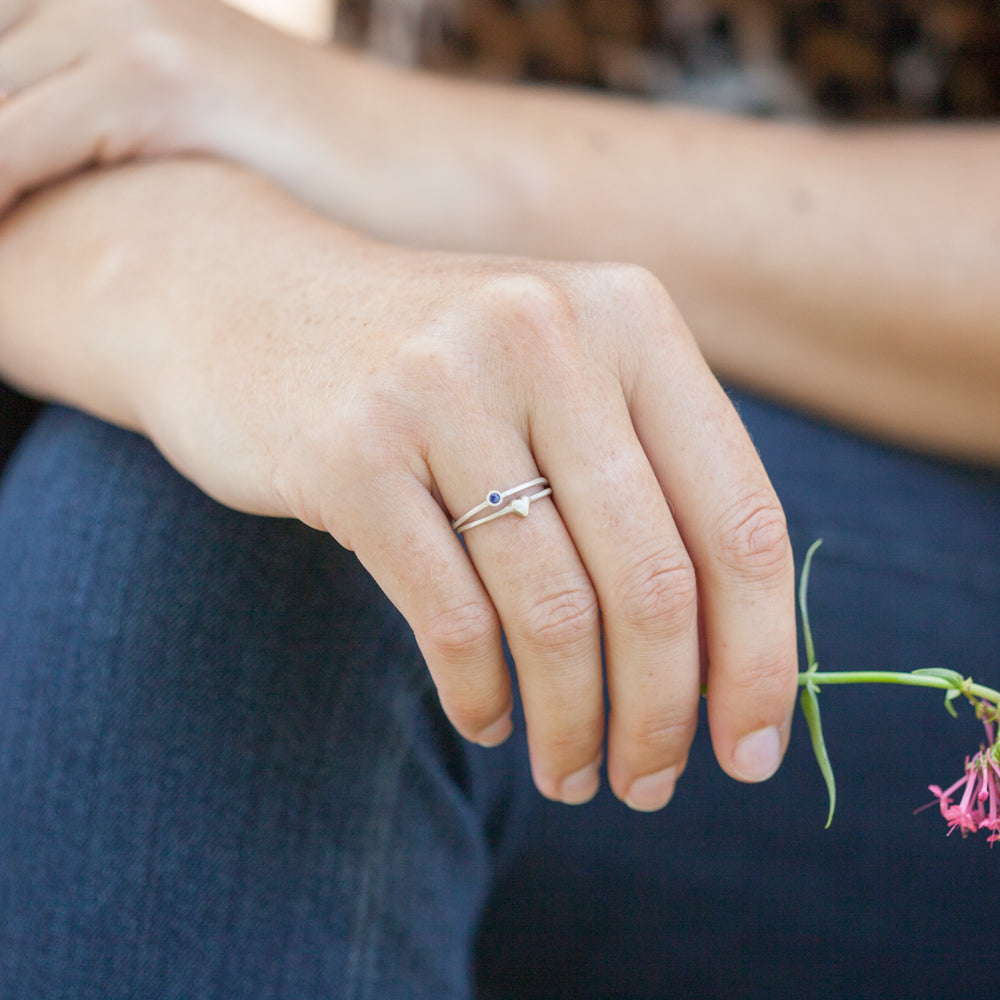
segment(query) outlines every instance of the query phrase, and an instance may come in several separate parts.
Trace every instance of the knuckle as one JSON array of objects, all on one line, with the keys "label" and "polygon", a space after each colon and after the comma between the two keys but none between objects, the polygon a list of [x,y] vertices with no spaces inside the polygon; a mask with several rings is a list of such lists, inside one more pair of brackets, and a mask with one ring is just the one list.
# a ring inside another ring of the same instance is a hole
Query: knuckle
[{"label": "knuckle", "polygon": [[151,85],[167,94],[182,90],[193,77],[188,47],[177,34],[166,24],[153,20],[135,26],[120,37],[116,46],[106,54],[119,73],[138,84],[147,86]]},{"label": "knuckle", "polygon": [[433,328],[420,335],[413,336],[385,366],[382,372],[382,393],[384,398],[404,407],[413,415],[420,415],[432,400],[435,411],[466,412],[480,392],[484,380],[489,374],[489,353],[473,335],[455,336],[451,330]]},{"label": "knuckle", "polygon": [[602,748],[599,736],[595,736],[595,731],[582,729],[572,732],[548,732],[544,740],[536,739],[532,746],[533,757],[545,762],[541,769],[536,770],[536,778],[540,771],[548,776],[550,792],[542,792],[550,798],[562,799],[559,788],[565,779],[573,777],[586,769],[590,771],[594,763],[602,758]]},{"label": "knuckle", "polygon": [[366,417],[387,417],[403,427],[426,424],[443,415],[464,416],[480,405],[496,366],[496,345],[485,330],[457,310],[451,310],[425,323],[416,323],[405,335],[385,344],[372,346],[366,359],[369,366],[363,379],[353,378],[351,408]]},{"label": "knuckle", "polygon": [[697,615],[697,583],[693,567],[688,559],[672,552],[660,552],[643,557],[629,572],[618,589],[615,604],[621,618],[628,626],[645,628],[656,626],[673,634],[679,634],[693,625]]},{"label": "knuckle", "polygon": [[432,670],[442,705],[455,728],[469,739],[474,739],[483,728],[496,721],[509,697],[506,687],[490,674],[481,672],[483,656],[488,649],[498,646],[500,635],[499,625],[491,609],[476,602],[466,602],[436,613],[415,629],[416,638],[429,663],[436,663],[439,668]]},{"label": "knuckle", "polygon": [[669,292],[659,278],[647,268],[633,264],[615,264],[606,266],[610,284],[616,292],[623,309],[627,309],[630,314],[648,317],[647,321],[662,325],[665,321],[672,327],[679,318],[679,314]]},{"label": "knuckle", "polygon": [[727,696],[743,706],[780,706],[782,711],[786,711],[794,702],[797,690],[798,663],[793,654],[778,658],[763,654],[747,656],[741,663],[739,669],[727,677]]},{"label": "knuckle", "polygon": [[770,491],[761,491],[746,496],[728,510],[719,522],[715,533],[714,546],[717,557],[727,571],[741,578],[756,580],[784,577],[792,573],[792,556],[785,515],[776,497]]},{"label": "knuckle", "polygon": [[603,715],[591,712],[568,712],[564,704],[552,714],[551,723],[542,731],[532,728],[532,722],[529,712],[530,706],[526,705],[528,737],[533,763],[537,761],[542,764],[536,775],[541,771],[557,782],[576,774],[603,756]]},{"label": "knuckle", "polygon": [[178,61],[180,49],[176,41],[168,31],[156,24],[147,23],[136,26],[123,33],[114,49],[109,54],[109,58],[114,58],[120,67],[136,76],[143,76],[167,71]]},{"label": "knuckle", "polygon": [[550,588],[522,611],[516,628],[522,639],[536,649],[554,651],[568,648],[591,641],[598,624],[598,608],[596,596],[587,582],[567,578],[558,585]]},{"label": "knuckle", "polygon": [[679,757],[684,755],[694,735],[696,719],[693,705],[688,711],[662,709],[658,711],[652,710],[646,711],[636,719],[630,727],[629,738],[636,750],[639,758],[645,760],[651,757],[662,755],[665,749],[672,756]]},{"label": "knuckle", "polygon": [[578,322],[573,298],[567,289],[556,280],[538,272],[508,272],[493,276],[485,286],[483,294],[484,308],[490,321],[488,325],[501,332],[505,340],[515,339],[516,343],[511,345],[523,359],[540,358],[549,363],[553,354],[563,356],[566,348],[575,342]]},{"label": "knuckle", "polygon": [[133,155],[171,151],[195,107],[192,102],[198,74],[192,63],[192,54],[184,41],[165,24],[143,23],[123,31],[113,45],[106,45],[101,54],[101,67],[107,82],[115,86],[115,100],[102,108],[95,121],[95,155],[98,162],[114,162]]},{"label": "knuckle", "polygon": [[622,289],[640,298],[659,304],[669,301],[669,297],[663,284],[653,272],[646,268],[635,264],[623,263],[610,265],[612,277]]},{"label": "knuckle", "polygon": [[493,611],[479,601],[468,601],[440,611],[430,616],[415,632],[422,647],[432,650],[444,660],[459,664],[479,660],[484,650],[499,640],[499,626]]},{"label": "knuckle", "polygon": [[766,702],[777,696],[796,692],[799,665],[794,633],[790,632],[787,641],[760,649],[743,647],[738,661],[726,675],[726,683],[732,682],[733,691],[744,691],[751,702]]},{"label": "knuckle", "polygon": [[537,271],[529,272],[508,271],[492,277],[487,285],[488,296],[505,316],[513,313],[533,326],[543,326],[561,321],[572,312],[571,298],[565,288],[552,278]]},{"label": "knuckle", "polygon": [[468,739],[475,741],[479,733],[488,726],[497,721],[499,713],[503,711],[504,700],[478,696],[478,692],[467,687],[450,690],[442,690],[439,684],[439,695],[443,707],[453,726]]},{"label": "knuckle", "polygon": [[332,459],[339,467],[352,470],[360,478],[376,476],[388,469],[407,467],[410,457],[422,451],[422,423],[409,407],[390,394],[372,390],[362,397],[352,398],[349,406],[339,408],[331,423],[319,417],[311,428],[302,428],[302,434],[316,436],[315,447],[321,454],[328,449]]}]

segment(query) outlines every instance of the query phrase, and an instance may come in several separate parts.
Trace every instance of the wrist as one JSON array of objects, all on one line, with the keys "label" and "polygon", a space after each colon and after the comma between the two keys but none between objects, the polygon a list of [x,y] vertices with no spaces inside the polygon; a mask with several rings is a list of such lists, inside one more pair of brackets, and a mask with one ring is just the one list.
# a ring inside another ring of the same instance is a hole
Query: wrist
[{"label": "wrist", "polygon": [[501,231],[509,229],[528,183],[524,163],[533,162],[506,126],[519,107],[517,91],[393,66],[372,57],[335,47],[318,51],[313,85],[298,104],[295,148],[276,180],[303,200],[344,224],[396,244],[478,251],[502,248],[511,241]]}]

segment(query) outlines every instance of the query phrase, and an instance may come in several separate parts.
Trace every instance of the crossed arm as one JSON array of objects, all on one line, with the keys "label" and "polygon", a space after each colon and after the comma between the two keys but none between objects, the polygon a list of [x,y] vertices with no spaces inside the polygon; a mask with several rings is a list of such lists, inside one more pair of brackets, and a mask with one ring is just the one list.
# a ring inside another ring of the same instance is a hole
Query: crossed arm
[{"label": "crossed arm", "polygon": [[[706,356],[725,374],[898,439],[991,460],[998,458],[996,272],[1000,229],[984,194],[997,146],[994,131],[848,135],[743,122],[576,95],[478,86],[401,73],[359,57],[290,42],[216,5],[7,3],[0,68],[11,96],[0,110],[0,198],[84,166],[166,154],[171,160],[89,173],[24,200],[0,228],[0,371],[17,384],[148,434],[177,468],[223,502],[259,514],[300,517],[353,548],[413,626],[450,717],[465,736],[491,745],[508,735],[510,686],[499,647],[502,627],[517,661],[536,782],[545,795],[575,803],[594,794],[604,739],[601,644],[611,699],[606,758],[613,790],[637,809],[663,806],[683,768],[704,675],[715,753],[730,775],[756,781],[774,771],[787,740],[795,671],[792,565],[779,505],[751,446],[681,317],[688,315]],[[543,473],[552,482],[554,500],[468,533],[466,553],[447,524],[486,494]],[[967,181],[940,195],[930,178],[962,163]],[[152,27],[120,32],[123,8],[155,19]],[[75,33],[58,19],[91,13]],[[644,268],[578,262],[623,258]]]},{"label": "crossed arm", "polygon": [[1000,208],[993,184],[1000,161],[1000,124],[837,129],[746,120],[556,90],[489,86],[397,70],[367,58],[286,39],[219,5],[135,3],[101,0],[74,5],[7,0],[0,83],[19,95],[0,115],[0,202],[41,177],[56,176],[83,163],[188,150],[229,158],[271,178],[301,200],[338,220],[389,241],[417,246],[576,260],[626,260],[648,267],[670,289],[714,369],[723,376],[890,440],[973,460],[1000,461]]}]

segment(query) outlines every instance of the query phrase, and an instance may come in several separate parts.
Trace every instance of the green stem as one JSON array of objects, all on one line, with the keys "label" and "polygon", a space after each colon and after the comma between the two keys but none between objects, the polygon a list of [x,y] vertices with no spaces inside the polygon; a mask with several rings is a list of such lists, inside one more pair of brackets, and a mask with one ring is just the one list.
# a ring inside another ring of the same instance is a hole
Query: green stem
[{"label": "green stem", "polygon": [[[817,684],[887,683],[943,689],[955,689],[955,684],[947,679],[929,675],[924,675],[902,672],[876,671],[848,671],[826,672],[809,671],[799,674],[798,681],[800,687],[810,682]],[[975,683],[967,681],[961,688],[962,694],[982,699],[1000,706],[1000,691]]]}]

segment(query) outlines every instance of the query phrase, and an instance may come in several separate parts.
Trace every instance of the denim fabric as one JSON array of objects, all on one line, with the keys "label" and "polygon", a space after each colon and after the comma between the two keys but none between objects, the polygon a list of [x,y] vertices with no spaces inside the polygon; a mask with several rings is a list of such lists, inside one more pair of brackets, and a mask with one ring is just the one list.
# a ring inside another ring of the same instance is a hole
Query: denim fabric
[{"label": "denim fabric", "polygon": [[491,870],[480,811],[471,804],[464,753],[438,715],[432,690],[408,630],[351,556],[321,534],[292,522],[248,517],[220,508],[167,468],[145,441],[68,411],[44,415],[7,471],[0,506],[0,775],[0,996],[6,1000],[149,998],[463,997],[468,994],[471,941]]},{"label": "denim fabric", "polygon": [[[820,697],[840,795],[833,827],[824,832],[825,791],[800,723],[780,775],[762,786],[741,786],[718,772],[703,727],[673,804],[656,816],[634,815],[606,792],[577,810],[545,802],[531,790],[522,729],[499,751],[473,749],[452,736],[406,627],[350,554],[310,528],[225,511],[171,471],[144,440],[58,408],[37,421],[6,471],[0,493],[0,947],[0,996],[5,1000],[152,998],[437,998],[491,997],[891,997],[964,998],[994,985],[990,927],[1000,859],[980,838],[949,837],[936,808],[915,815],[931,783],[950,784],[982,735],[967,709],[950,720],[937,693],[897,688],[826,689]],[[950,666],[994,684],[1000,681],[1000,490],[999,477],[881,448],[746,397],[736,398],[787,509],[797,553],[822,534],[809,597],[822,668]]]},{"label": "denim fabric", "polygon": [[[672,804],[655,817],[628,813],[605,792],[584,811],[540,804],[530,833],[504,867],[509,880],[494,893],[480,943],[481,976],[492,998],[784,998],[817,997],[850,1000],[961,1000],[995,990],[995,900],[1000,881],[1000,853],[978,837],[948,836],[937,806],[912,814],[931,798],[927,784],[949,785],[961,776],[966,755],[978,749],[984,731],[963,702],[952,720],[938,691],[866,686],[823,689],[820,698],[826,741],[838,783],[838,805],[828,831],[826,792],[800,715],[783,769],[763,786],[743,786],[725,777],[715,763],[703,724]],[[810,579],[809,609],[821,670],[952,668],[997,687],[1000,677],[1000,475],[948,465],[879,447],[753,399],[734,396],[786,509],[797,557],[822,536]]]}]

